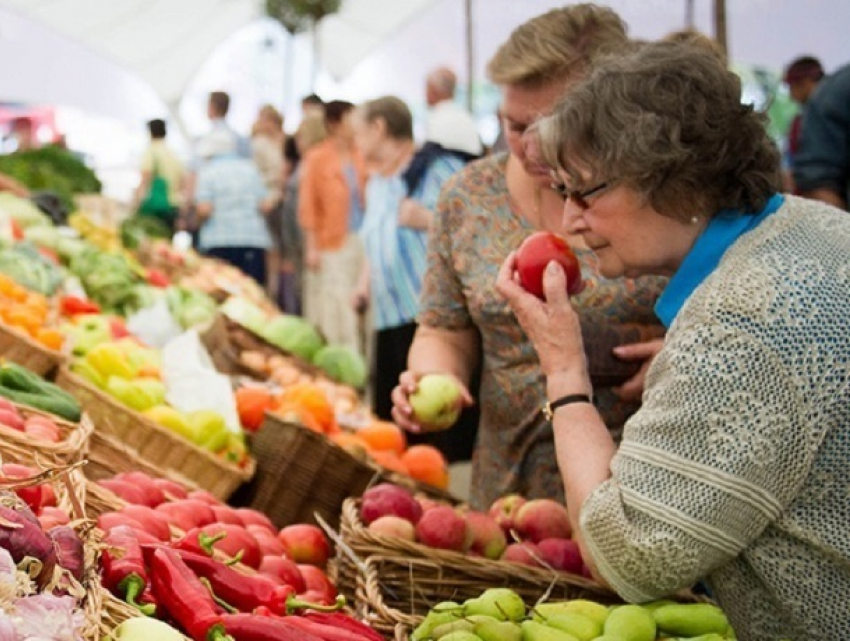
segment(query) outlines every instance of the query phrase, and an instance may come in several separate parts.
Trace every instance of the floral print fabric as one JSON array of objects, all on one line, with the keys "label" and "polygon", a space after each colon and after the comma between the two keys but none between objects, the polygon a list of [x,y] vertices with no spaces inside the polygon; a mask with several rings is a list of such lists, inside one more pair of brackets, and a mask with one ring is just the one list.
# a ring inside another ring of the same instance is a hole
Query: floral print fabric
[{"label": "floral print fabric", "polygon": [[[481,336],[483,356],[482,381],[478,396],[481,418],[473,462],[471,504],[482,510],[498,497],[515,491],[529,497],[565,498],[556,460],[552,428],[540,411],[545,400],[545,385],[536,352],[504,300],[495,289],[496,276],[507,255],[535,230],[512,205],[505,180],[507,155],[503,154],[478,161],[464,168],[447,183],[437,208],[428,248],[428,265],[423,285],[419,324],[446,329],[477,328]],[[623,402],[613,393],[611,377],[603,376],[611,363],[610,349],[616,344],[640,341],[663,332],[651,309],[663,286],[664,279],[606,280],[599,276],[592,251],[576,251],[588,287],[575,301],[580,310],[597,406],[610,429],[617,436],[626,418],[638,408],[636,404]]]}]

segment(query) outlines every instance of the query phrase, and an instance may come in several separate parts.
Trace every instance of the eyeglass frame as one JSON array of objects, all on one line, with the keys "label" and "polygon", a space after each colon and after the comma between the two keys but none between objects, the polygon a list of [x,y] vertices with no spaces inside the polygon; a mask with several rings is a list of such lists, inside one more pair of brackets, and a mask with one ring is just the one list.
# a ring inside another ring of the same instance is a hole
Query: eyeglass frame
[{"label": "eyeglass frame", "polygon": [[580,209],[585,210],[590,208],[591,204],[587,202],[586,198],[594,195],[614,185],[611,181],[605,181],[597,185],[583,191],[575,190],[569,190],[563,183],[555,182],[551,185],[553,189],[566,200],[570,200],[576,204]]}]

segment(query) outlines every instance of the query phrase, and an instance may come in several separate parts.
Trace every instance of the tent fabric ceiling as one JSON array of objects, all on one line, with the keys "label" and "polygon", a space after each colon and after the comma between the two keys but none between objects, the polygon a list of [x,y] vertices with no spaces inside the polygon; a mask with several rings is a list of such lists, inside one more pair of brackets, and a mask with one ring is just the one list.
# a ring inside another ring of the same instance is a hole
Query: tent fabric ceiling
[{"label": "tent fabric ceiling", "polygon": [[[0,6],[12,10],[88,47],[93,52],[129,70],[148,83],[167,104],[175,105],[191,79],[216,46],[239,29],[262,15],[262,2],[256,0],[0,0]],[[322,64],[332,77],[339,79],[348,74],[354,66],[402,24],[431,4],[434,0],[344,0],[340,12],[323,21],[320,31]]]}]

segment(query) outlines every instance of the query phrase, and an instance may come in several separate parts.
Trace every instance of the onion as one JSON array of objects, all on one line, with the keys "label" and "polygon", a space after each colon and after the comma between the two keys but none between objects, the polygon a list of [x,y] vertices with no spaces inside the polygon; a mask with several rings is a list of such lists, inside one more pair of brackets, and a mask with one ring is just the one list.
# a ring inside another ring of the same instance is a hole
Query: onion
[{"label": "onion", "polygon": [[53,543],[43,531],[37,519],[25,503],[14,494],[5,492],[0,495],[0,546],[8,551],[15,563],[19,563],[27,557],[35,559],[41,563],[42,567],[35,577],[40,584],[51,579],[56,562],[56,558]]},{"label": "onion", "polygon": [[84,549],[83,544],[77,533],[70,526],[62,525],[51,528],[46,534],[52,542],[58,565],[68,571],[78,582],[82,580],[84,572]]}]

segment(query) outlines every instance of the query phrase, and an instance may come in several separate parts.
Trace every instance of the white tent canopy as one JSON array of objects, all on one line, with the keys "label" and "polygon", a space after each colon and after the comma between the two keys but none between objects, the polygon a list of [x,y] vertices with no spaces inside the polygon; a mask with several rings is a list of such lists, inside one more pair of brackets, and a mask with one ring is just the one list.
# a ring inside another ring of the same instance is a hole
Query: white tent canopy
[{"label": "white tent canopy", "polygon": [[[151,112],[153,94],[174,109],[195,75],[219,43],[262,15],[262,0],[0,0],[0,53],[7,62],[0,71],[0,99],[64,102],[135,116],[141,111]],[[321,59],[327,74],[322,85],[346,93],[359,93],[351,79],[377,75],[368,84],[372,94],[396,92],[396,84],[414,78],[421,83],[422,69],[449,62],[464,74],[464,0],[343,0],[341,12],[325,20],[320,30]],[[730,50],[734,60],[779,68],[801,52],[818,55],[831,69],[850,59],[850,44],[844,26],[850,23],[850,3],[845,0],[727,0]],[[479,77],[488,58],[515,25],[536,14],[564,3],[556,0],[472,0],[475,26],[474,60]],[[601,2],[615,8],[629,24],[632,36],[650,38],[684,26],[686,0],[612,0]],[[711,34],[711,0],[694,0],[696,27]],[[369,60],[384,61],[379,71]]]}]

